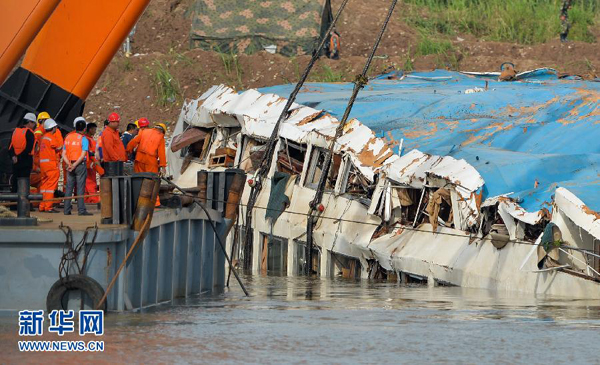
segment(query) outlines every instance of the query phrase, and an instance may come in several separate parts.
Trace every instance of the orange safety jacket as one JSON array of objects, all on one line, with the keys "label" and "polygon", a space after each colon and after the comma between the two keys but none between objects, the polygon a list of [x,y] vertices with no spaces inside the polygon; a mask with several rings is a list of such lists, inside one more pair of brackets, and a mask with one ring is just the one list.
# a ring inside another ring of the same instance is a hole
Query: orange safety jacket
[{"label": "orange safety jacket", "polygon": [[105,162],[121,161],[123,162],[127,161],[127,157],[124,146],[120,138],[118,131],[108,127],[103,130],[101,137],[102,157]]},{"label": "orange safety jacket", "polygon": [[36,128],[34,132],[34,134],[36,141],[39,141],[40,139],[46,132],[44,128],[43,123],[40,123]]},{"label": "orange safety jacket", "polygon": [[148,156],[159,161],[159,166],[164,167],[166,166],[166,158],[164,134],[156,129],[144,129],[139,131],[138,135],[129,142],[127,148],[127,152],[132,153],[137,147],[135,160],[140,162],[147,163]]},{"label": "orange safety jacket", "polygon": [[[27,131],[33,132],[29,128],[25,127],[17,127],[14,131],[12,135],[11,142],[9,149],[13,147],[15,155],[16,156],[20,155],[25,149],[27,144],[26,135]],[[35,152],[36,145],[34,142],[34,146],[29,154],[33,156]]]},{"label": "orange safety jacket", "polygon": [[60,159],[58,153],[62,148],[62,144],[55,134],[47,132],[42,137],[40,141],[40,154],[39,152],[40,160],[39,159],[40,164],[50,164],[58,169],[58,163]]},{"label": "orange safety jacket", "polygon": [[335,52],[335,51],[339,52],[341,47],[339,34],[335,33],[331,33],[329,42],[330,40],[329,48],[330,52]]},{"label": "orange safety jacket", "polygon": [[70,132],[65,139],[64,147],[66,152],[66,156],[69,161],[73,162],[79,159],[83,151],[82,148],[82,141],[84,137],[82,134],[75,132]]}]

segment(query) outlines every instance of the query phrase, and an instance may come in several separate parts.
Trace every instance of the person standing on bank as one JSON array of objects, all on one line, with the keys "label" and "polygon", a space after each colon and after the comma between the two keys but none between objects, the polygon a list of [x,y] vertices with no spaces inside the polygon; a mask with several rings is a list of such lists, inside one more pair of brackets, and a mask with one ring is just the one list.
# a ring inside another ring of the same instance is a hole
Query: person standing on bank
[{"label": "person standing on bank", "polygon": [[33,157],[35,150],[35,138],[33,130],[36,126],[36,116],[32,113],[27,113],[24,117],[19,126],[13,132],[9,149],[9,154],[13,163],[12,167],[13,167],[11,191],[17,193],[18,181],[19,178],[29,178],[33,167]]},{"label": "person standing on bank", "polygon": [[572,0],[563,0],[561,10],[560,16],[561,24],[561,29],[560,38],[561,42],[566,42],[568,41],[567,37],[571,26],[568,16],[568,12],[571,7]]},{"label": "person standing on bank", "polygon": [[[64,211],[64,215],[71,215],[72,203],[72,199],[67,199],[72,196],[76,185],[76,195],[81,196],[85,195],[85,187],[87,175],[86,159],[89,149],[89,141],[84,135],[86,127],[86,121],[80,120],[75,123],[75,131],[68,134],[66,138],[62,157],[67,165],[67,182],[65,194]],[[78,214],[82,216],[92,215],[86,210],[84,198],[77,198],[78,208]]]}]

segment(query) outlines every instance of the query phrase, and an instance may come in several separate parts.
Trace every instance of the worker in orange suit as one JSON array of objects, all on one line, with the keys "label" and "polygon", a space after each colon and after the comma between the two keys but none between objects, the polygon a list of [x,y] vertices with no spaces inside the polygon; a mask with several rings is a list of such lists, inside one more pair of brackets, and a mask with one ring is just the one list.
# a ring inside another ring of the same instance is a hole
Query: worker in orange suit
[{"label": "worker in orange suit", "polygon": [[123,162],[127,161],[127,157],[124,146],[120,138],[118,129],[120,121],[120,116],[116,113],[111,113],[108,118],[109,123],[107,128],[104,129],[101,136],[102,152],[103,162],[113,162],[118,161]]},{"label": "worker in orange suit", "polygon": [[45,128],[45,121],[49,119],[50,119],[50,117],[49,113],[45,112],[41,112],[37,117],[37,126],[34,132],[35,138],[38,142],[46,131]]},{"label": "worker in orange suit", "polygon": [[[96,142],[94,138],[97,130],[97,125],[94,123],[88,123],[86,127],[86,131],[85,138],[87,138],[89,143],[89,148],[87,162],[87,172],[85,194],[86,196],[96,194],[98,193],[97,175],[97,164],[95,156],[96,146]],[[99,196],[89,196],[84,199],[86,204],[97,204],[101,201]]]},{"label": "worker in orange suit", "polygon": [[164,136],[166,132],[166,125],[162,123],[158,123],[154,128],[141,129],[136,137],[129,142],[127,149],[128,153],[136,152],[134,167],[134,172],[150,172],[163,175],[165,171],[166,164],[165,140]]},{"label": "worker in orange suit", "polygon": [[34,152],[33,161],[33,166],[32,171],[30,175],[30,186],[33,187],[32,192],[35,193],[40,189],[40,185],[42,180],[42,176],[40,166],[40,146],[39,142],[45,132],[44,124],[46,120],[50,119],[50,115],[46,112],[41,112],[37,117],[37,125],[34,134],[36,145]]},{"label": "worker in orange suit", "polygon": [[[158,123],[154,128],[141,129],[136,137],[130,141],[127,148],[127,152],[131,153],[135,152],[134,170],[136,173],[143,172],[149,172],[158,174],[162,177],[165,173],[166,164],[165,137],[167,129],[166,125],[162,123]],[[156,206],[160,206],[160,201],[157,196]]]},{"label": "worker in orange suit", "polygon": [[40,140],[40,166],[42,179],[40,189],[43,200],[39,206],[39,212],[58,213],[58,211],[53,208],[54,202],[48,200],[54,199],[54,193],[58,186],[60,174],[59,165],[60,159],[60,155],[63,145],[63,140],[60,131],[57,131],[57,124],[53,119],[49,118],[44,123],[44,127],[45,132]]}]

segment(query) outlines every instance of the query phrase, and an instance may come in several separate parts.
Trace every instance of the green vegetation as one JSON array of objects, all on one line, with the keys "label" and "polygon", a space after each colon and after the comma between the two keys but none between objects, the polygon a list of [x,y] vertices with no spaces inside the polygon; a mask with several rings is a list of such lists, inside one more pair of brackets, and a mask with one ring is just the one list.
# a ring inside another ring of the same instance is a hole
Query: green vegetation
[{"label": "green vegetation", "polygon": [[230,53],[218,52],[220,58],[223,64],[225,70],[226,76],[231,77],[235,71],[235,81],[237,81],[239,87],[243,88],[243,83],[242,78],[243,74],[243,70],[239,62],[239,56],[233,53],[233,50],[230,50]]},{"label": "green vegetation", "polygon": [[[514,42],[525,44],[541,43],[553,39],[557,39],[560,33],[561,25],[559,17],[562,4],[562,0],[403,0],[409,5],[405,14],[406,21],[417,28],[421,32],[428,35],[454,35],[458,33],[469,33],[486,40]],[[569,12],[569,20],[571,24],[569,39],[594,43],[595,39],[589,28],[600,24],[600,2],[596,0],[578,0],[573,2],[572,8]],[[419,54],[423,51],[439,51],[448,45],[432,45],[430,39],[422,39],[423,45],[419,47]]]},{"label": "green vegetation", "polygon": [[130,58],[129,57],[125,57],[123,58],[122,67],[123,71],[126,72],[132,71],[134,68]]},{"label": "green vegetation", "polygon": [[433,54],[438,55],[443,54],[447,54],[453,50],[452,44],[449,40],[437,37],[435,35],[422,31],[420,35],[419,40],[417,47],[416,53],[423,56]]},{"label": "green vegetation", "polygon": [[163,64],[159,61],[155,61],[152,67],[148,67],[151,74],[152,82],[155,88],[159,105],[164,106],[170,103],[173,103],[181,97],[181,90],[179,82],[173,77],[169,70],[169,64],[167,63]]},{"label": "green vegetation", "polygon": [[169,52],[169,56],[170,54],[176,62],[181,62],[189,66],[193,66],[193,60],[189,57],[181,52],[177,52],[174,48],[170,48]]},{"label": "green vegetation", "polygon": [[334,71],[331,67],[327,65],[323,65],[321,68],[321,72],[315,74],[312,81],[319,82],[342,82],[346,80],[346,74],[342,71]]},{"label": "green vegetation", "polygon": [[405,56],[404,62],[402,68],[403,71],[410,72],[414,70],[414,64],[412,58],[411,48],[409,44],[408,52]]}]

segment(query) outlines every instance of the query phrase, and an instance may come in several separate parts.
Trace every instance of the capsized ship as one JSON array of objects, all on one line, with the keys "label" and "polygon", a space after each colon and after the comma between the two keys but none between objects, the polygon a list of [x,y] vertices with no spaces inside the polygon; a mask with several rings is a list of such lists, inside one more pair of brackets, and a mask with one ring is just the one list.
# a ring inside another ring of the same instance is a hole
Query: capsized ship
[{"label": "capsized ship", "polygon": [[[538,69],[517,74],[514,81],[498,81],[499,73],[465,73],[442,71],[404,74],[397,72],[373,78],[359,95],[342,137],[335,142],[333,160],[314,232],[315,248],[312,266],[323,276],[426,280],[430,283],[585,298],[600,298],[600,117],[598,80],[559,76],[553,69]],[[299,274],[307,266],[306,241],[307,214],[319,180],[325,154],[354,85],[315,83],[305,85],[278,133],[278,142],[266,182],[253,210],[251,227],[244,226],[249,189],[244,190],[237,227],[227,238],[236,258],[251,263],[252,272]],[[169,169],[179,185],[191,188],[198,186],[197,171],[239,168],[247,171],[250,185],[264,154],[264,147],[294,85],[285,85],[239,92],[220,84],[184,105],[171,142]],[[253,237],[249,244],[243,238],[246,233]]]}]

